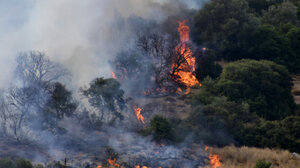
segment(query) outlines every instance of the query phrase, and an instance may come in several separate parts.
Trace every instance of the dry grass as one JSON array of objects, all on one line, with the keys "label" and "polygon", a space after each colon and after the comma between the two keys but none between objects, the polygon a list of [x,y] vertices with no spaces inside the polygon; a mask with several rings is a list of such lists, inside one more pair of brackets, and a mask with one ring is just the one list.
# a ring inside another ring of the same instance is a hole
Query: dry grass
[{"label": "dry grass", "polygon": [[232,146],[226,146],[228,147],[220,148],[215,148],[213,149],[213,153],[220,155],[222,163],[222,168],[252,168],[256,165],[255,164],[257,161],[262,159],[268,162],[271,162],[272,164],[271,168],[300,168],[300,159],[294,158],[293,158],[291,153],[290,152],[285,150],[265,149],[256,148],[244,147],[240,147],[240,148]]}]

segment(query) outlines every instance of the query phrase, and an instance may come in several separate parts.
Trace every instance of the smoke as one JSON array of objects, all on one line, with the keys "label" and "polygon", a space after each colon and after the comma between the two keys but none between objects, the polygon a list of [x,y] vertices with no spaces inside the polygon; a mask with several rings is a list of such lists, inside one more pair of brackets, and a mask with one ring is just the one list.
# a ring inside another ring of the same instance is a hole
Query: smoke
[{"label": "smoke", "polygon": [[130,30],[126,30],[126,24],[123,20],[133,15],[148,19],[153,19],[158,22],[164,20],[170,15],[180,12],[180,9],[189,8],[199,8],[204,1],[190,0],[186,1],[180,0],[173,1],[169,0],[107,0],[91,0],[87,1],[77,0],[51,0],[46,1],[30,0],[12,0],[10,1],[0,0],[0,12],[1,16],[0,25],[0,68],[0,87],[7,85],[12,76],[12,72],[15,65],[15,58],[19,52],[34,50],[45,52],[50,59],[61,63],[67,67],[72,72],[74,81],[76,86],[82,86],[98,76],[110,77],[110,70],[108,61],[112,59],[118,51],[130,44]]},{"label": "smoke", "polygon": [[[79,0],[50,0],[46,1],[34,0],[9,0],[11,1],[0,0],[0,15],[1,13],[0,25],[0,88],[7,86],[13,77],[13,72],[16,66],[15,58],[21,52],[31,50],[44,52],[52,61],[59,62],[72,72],[72,82],[77,88],[86,84],[97,77],[110,77],[111,68],[108,61],[113,60],[118,53],[125,50],[133,45],[134,38],[138,31],[149,29],[148,23],[142,20],[150,20],[154,22],[161,23],[170,16],[178,15],[184,10],[197,9],[207,0],[91,0],[87,1]],[[110,135],[103,135],[105,138],[91,134],[89,138],[98,137],[110,142],[101,142],[101,146],[107,145],[116,148],[120,154],[128,151],[135,154],[134,148],[138,147],[142,147],[140,154],[147,156],[153,156],[155,161],[161,158],[164,160],[176,160],[176,158],[186,156],[180,149],[170,146],[159,148],[147,138],[138,137],[133,133],[110,128]],[[83,131],[70,118],[70,121],[64,120],[65,124],[64,127],[70,132],[77,133],[81,135],[70,135],[70,137],[52,137],[50,132],[45,132],[32,135],[32,138],[48,144],[49,152],[52,157],[57,155],[56,149],[60,147],[69,148],[64,144],[76,137],[86,137],[88,133]],[[160,150],[159,155],[152,151]],[[192,158],[185,161],[190,162]],[[57,144],[58,140],[62,144]],[[64,157],[60,156],[57,159]]]}]

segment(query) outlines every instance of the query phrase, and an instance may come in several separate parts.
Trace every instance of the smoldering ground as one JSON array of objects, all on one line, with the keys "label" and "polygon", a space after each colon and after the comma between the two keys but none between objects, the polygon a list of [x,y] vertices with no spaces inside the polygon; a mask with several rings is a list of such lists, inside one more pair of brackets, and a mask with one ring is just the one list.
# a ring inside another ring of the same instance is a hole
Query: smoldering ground
[{"label": "smoldering ground", "polygon": [[[179,165],[178,160],[184,164],[198,165],[203,163],[201,146],[194,151],[190,151],[185,143],[181,146],[166,146],[160,147],[152,141],[150,137],[141,137],[135,133],[134,127],[142,127],[136,119],[132,110],[132,104],[121,111],[125,118],[118,125],[102,126],[101,131],[92,131],[81,125],[85,112],[98,116],[98,111],[90,106],[82,94],[78,91],[79,87],[86,85],[96,77],[110,77],[111,66],[108,62],[112,60],[122,51],[135,47],[137,36],[144,33],[175,31],[176,29],[158,25],[175,16],[184,19],[186,13],[193,12],[193,8],[199,8],[204,1],[189,1],[151,0],[143,1],[135,0],[119,1],[115,0],[95,1],[73,1],[69,0],[63,1],[39,1],[31,0],[21,1],[15,0],[8,2],[3,2],[1,13],[4,19],[0,21],[1,26],[0,31],[1,38],[0,43],[1,74],[0,79],[1,86],[5,89],[9,87],[15,79],[16,57],[22,52],[31,50],[44,52],[51,61],[61,63],[71,74],[71,81],[63,79],[58,80],[69,87],[78,104],[75,117],[67,117],[58,122],[66,133],[54,136],[50,131],[30,130],[35,126],[41,126],[41,121],[31,122],[31,126],[23,130],[28,133],[26,139],[33,148],[37,148],[37,155],[32,155],[31,159],[44,162],[50,158],[57,160],[61,160],[65,158],[81,161],[78,157],[78,153],[82,152],[85,157],[81,160],[92,161],[103,161],[107,159],[104,151],[108,146],[113,148],[120,156],[120,162],[127,162],[130,156],[133,164],[146,164],[159,166],[168,165]],[[18,155],[24,157],[28,154],[26,150],[19,151]],[[50,95],[38,95],[37,99],[43,97],[47,101]],[[191,152],[196,153],[197,159],[188,157]],[[39,111],[33,105],[31,111]],[[176,24],[175,18],[172,24]],[[41,149],[34,146],[41,146]],[[95,156],[100,157],[95,160]]]}]

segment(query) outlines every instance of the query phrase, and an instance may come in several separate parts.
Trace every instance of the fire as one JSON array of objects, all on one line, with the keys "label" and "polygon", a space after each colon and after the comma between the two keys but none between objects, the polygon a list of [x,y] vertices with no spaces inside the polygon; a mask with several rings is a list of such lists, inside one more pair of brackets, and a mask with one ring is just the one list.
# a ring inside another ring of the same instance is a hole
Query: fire
[{"label": "fire", "polygon": [[207,146],[205,146],[205,151],[209,150],[209,154],[210,164],[212,168],[218,168],[222,166],[221,162],[220,161],[220,157],[221,156],[212,154],[212,148]]},{"label": "fire", "polygon": [[116,163],[116,158],[112,159],[108,159],[107,161],[109,165],[116,167],[120,167],[120,165]]},{"label": "fire", "polygon": [[142,124],[145,125],[144,118],[142,114],[141,113],[142,109],[137,107],[134,107],[134,109],[136,116],[139,121],[141,121]]},{"label": "fire", "polygon": [[117,79],[117,77],[115,73],[113,72],[111,72],[111,75],[113,79]]},{"label": "fire", "polygon": [[[179,77],[178,81],[182,83],[188,87],[190,87],[195,85],[200,84],[199,82],[193,73],[195,70],[195,63],[196,61],[191,50],[188,45],[190,39],[189,34],[190,29],[186,24],[187,21],[185,20],[186,21],[181,21],[177,22],[179,23],[178,31],[180,35],[180,40],[181,44],[180,44],[176,47],[176,51],[181,54],[184,58],[186,62],[180,64],[177,71],[173,74]],[[173,70],[175,66],[176,67],[175,63],[173,63],[172,68]]]},{"label": "fire", "polygon": [[[133,168],[151,168],[146,166],[141,166],[137,165]],[[159,166],[158,168],[163,168]]]}]

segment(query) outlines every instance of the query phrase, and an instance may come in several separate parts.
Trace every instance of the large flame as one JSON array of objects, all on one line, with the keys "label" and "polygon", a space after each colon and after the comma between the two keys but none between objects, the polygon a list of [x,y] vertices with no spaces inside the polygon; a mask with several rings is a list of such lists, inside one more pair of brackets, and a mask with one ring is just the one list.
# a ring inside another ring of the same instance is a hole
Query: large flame
[{"label": "large flame", "polygon": [[210,164],[212,168],[218,168],[222,166],[222,163],[220,161],[220,156],[218,155],[212,154],[212,147],[205,146],[205,151],[209,150],[209,154]]},{"label": "large flame", "polygon": [[143,125],[145,125],[144,118],[142,114],[141,113],[142,109],[134,106],[134,110],[137,118]]},{"label": "large flame", "polygon": [[[185,86],[190,87],[195,85],[200,84],[199,82],[193,73],[195,70],[195,63],[196,61],[191,50],[188,45],[189,41],[190,41],[189,34],[190,29],[186,24],[187,21],[185,20],[186,21],[181,21],[177,22],[179,23],[178,31],[180,35],[180,42],[181,42],[176,48],[177,52],[181,54],[184,57],[185,61],[186,62],[181,63],[175,72],[174,75],[178,76],[178,82],[183,83]],[[176,67],[175,63],[173,63],[172,68],[173,69]]]}]

